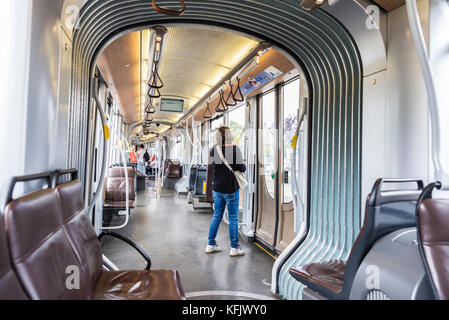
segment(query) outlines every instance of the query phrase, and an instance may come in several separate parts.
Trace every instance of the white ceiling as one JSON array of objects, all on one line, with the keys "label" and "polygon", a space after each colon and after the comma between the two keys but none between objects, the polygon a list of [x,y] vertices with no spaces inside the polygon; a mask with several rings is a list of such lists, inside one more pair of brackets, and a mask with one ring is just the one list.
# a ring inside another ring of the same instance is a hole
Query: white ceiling
[{"label": "white ceiling", "polygon": [[[160,75],[165,85],[161,90],[162,97],[183,99],[187,107],[192,107],[199,100],[248,54],[259,42],[255,39],[243,36],[220,28],[200,25],[176,25],[167,27],[168,31],[161,63]],[[145,102],[147,76],[146,72],[148,61],[150,43],[150,34],[149,29],[128,34],[120,38],[104,51],[99,63],[102,72],[112,79],[106,79],[114,84],[113,89],[117,94],[120,102],[124,104],[119,106],[121,112],[128,123],[142,121]],[[178,113],[157,113],[153,115],[154,120],[175,122],[183,115]],[[154,131],[162,132],[168,128],[161,126]],[[136,104],[141,106],[136,108]]]},{"label": "white ceiling", "polygon": [[[258,41],[208,26],[183,26],[169,27],[162,59],[160,73],[164,86],[161,90],[162,97],[183,99],[186,105],[193,106],[255,47],[257,46]],[[158,112],[152,117],[156,120],[176,122],[183,114]]]}]

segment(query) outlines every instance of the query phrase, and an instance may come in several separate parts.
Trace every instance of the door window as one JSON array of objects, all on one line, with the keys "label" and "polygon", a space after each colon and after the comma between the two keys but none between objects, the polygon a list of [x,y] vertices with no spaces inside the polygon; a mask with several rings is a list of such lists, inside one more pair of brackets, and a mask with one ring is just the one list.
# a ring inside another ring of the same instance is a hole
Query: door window
[{"label": "door window", "polygon": [[262,127],[263,131],[263,164],[265,181],[268,192],[273,199],[275,198],[275,187],[276,167],[277,163],[276,156],[276,139],[277,135],[275,121],[275,92],[273,91],[262,97],[262,119],[263,123]]},{"label": "door window", "polygon": [[283,89],[283,124],[284,128],[283,147],[284,157],[283,161],[284,165],[284,203],[288,203],[292,201],[292,171],[291,164],[294,150],[291,146],[291,138],[295,135],[298,122],[298,112],[300,101],[300,81],[299,79],[285,85]]}]

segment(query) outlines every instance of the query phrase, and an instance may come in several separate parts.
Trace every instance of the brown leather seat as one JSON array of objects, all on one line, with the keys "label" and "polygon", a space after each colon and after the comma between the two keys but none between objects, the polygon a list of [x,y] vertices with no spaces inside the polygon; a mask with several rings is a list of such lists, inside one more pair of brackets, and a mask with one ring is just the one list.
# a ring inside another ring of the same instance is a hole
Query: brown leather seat
[{"label": "brown leather seat", "polygon": [[332,260],[318,263],[314,263],[303,266],[296,267],[291,269],[291,272],[320,285],[327,288],[332,291],[338,294],[342,291],[343,286],[344,282],[344,274],[346,266],[346,262],[341,260]]},{"label": "brown leather seat", "polygon": [[74,181],[59,186],[55,189],[61,204],[64,227],[70,240],[79,256],[83,266],[83,270],[87,275],[91,295],[94,299],[121,300],[125,299],[140,300],[180,300],[185,299],[183,290],[179,278],[179,273],[175,270],[161,270],[141,271],[137,270],[127,271],[107,271],[102,269],[102,253],[100,244],[94,230],[87,217],[86,212],[83,208],[82,190],[80,181]]},{"label": "brown leather seat", "polygon": [[[63,228],[60,205],[54,189],[48,189],[29,194],[10,202],[7,206],[5,212],[5,225],[13,266],[21,283],[31,299],[60,300],[89,299],[89,292],[86,278],[79,260]],[[66,282],[68,278],[67,270],[72,267],[79,269],[80,290],[75,290],[67,287]]]},{"label": "brown leather seat", "polygon": [[94,299],[99,300],[184,300],[185,298],[178,272],[174,270],[156,270],[152,271],[102,271],[94,289]]},{"label": "brown leather seat", "polygon": [[12,266],[7,245],[6,235],[4,226],[3,215],[0,214],[0,300],[23,300],[28,299],[17,277],[15,272],[12,268]]},{"label": "brown leather seat", "polygon": [[182,168],[181,164],[179,160],[165,160],[164,167],[165,177],[168,178],[181,178],[182,176]]},{"label": "brown leather seat", "polygon": [[437,298],[443,300],[449,300],[449,200],[435,199],[426,199],[421,202],[418,208],[418,230],[421,253],[432,288]]},{"label": "brown leather seat", "polygon": [[[109,208],[126,208],[126,184],[125,167],[113,167],[109,168],[107,177],[105,180],[104,203],[104,207]],[[134,207],[135,195],[136,169],[132,167],[127,167],[129,187],[129,207]]]}]

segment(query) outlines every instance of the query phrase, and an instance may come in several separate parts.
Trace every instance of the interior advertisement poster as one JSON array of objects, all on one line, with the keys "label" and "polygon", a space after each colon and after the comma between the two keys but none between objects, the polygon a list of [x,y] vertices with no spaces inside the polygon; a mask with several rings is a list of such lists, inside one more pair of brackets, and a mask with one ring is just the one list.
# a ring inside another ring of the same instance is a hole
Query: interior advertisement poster
[{"label": "interior advertisement poster", "polygon": [[281,75],[283,75],[281,71],[272,66],[270,66],[262,72],[255,77],[251,79],[247,82],[241,86],[241,89],[244,97],[254,90],[261,87],[270,82]]}]

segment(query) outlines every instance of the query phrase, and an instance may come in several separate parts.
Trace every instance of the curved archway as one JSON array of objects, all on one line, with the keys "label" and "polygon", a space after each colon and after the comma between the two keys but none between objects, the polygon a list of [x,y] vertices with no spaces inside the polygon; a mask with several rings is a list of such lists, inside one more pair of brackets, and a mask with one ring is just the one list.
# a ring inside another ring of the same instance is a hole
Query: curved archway
[{"label": "curved archway", "polygon": [[[244,32],[268,40],[286,51],[299,62],[308,75],[311,89],[311,143],[309,165],[309,231],[307,237],[281,270],[282,282],[279,286],[280,293],[286,298],[295,299],[300,297],[303,287],[287,274],[291,265],[332,258],[346,257],[359,230],[360,194],[362,66],[357,48],[351,36],[339,22],[322,10],[306,11],[300,8],[299,1],[241,0],[224,1],[216,0],[192,0],[187,2],[188,7],[183,16],[175,18],[157,14],[148,0],[91,0],[86,2],[81,12],[79,27],[74,31],[71,85],[69,143],[69,166],[79,168],[83,179],[86,159],[86,144],[88,132],[89,96],[90,77],[96,55],[113,37],[127,30],[157,24],[183,22],[219,25]],[[177,0],[158,1],[164,6],[177,5]]]}]

